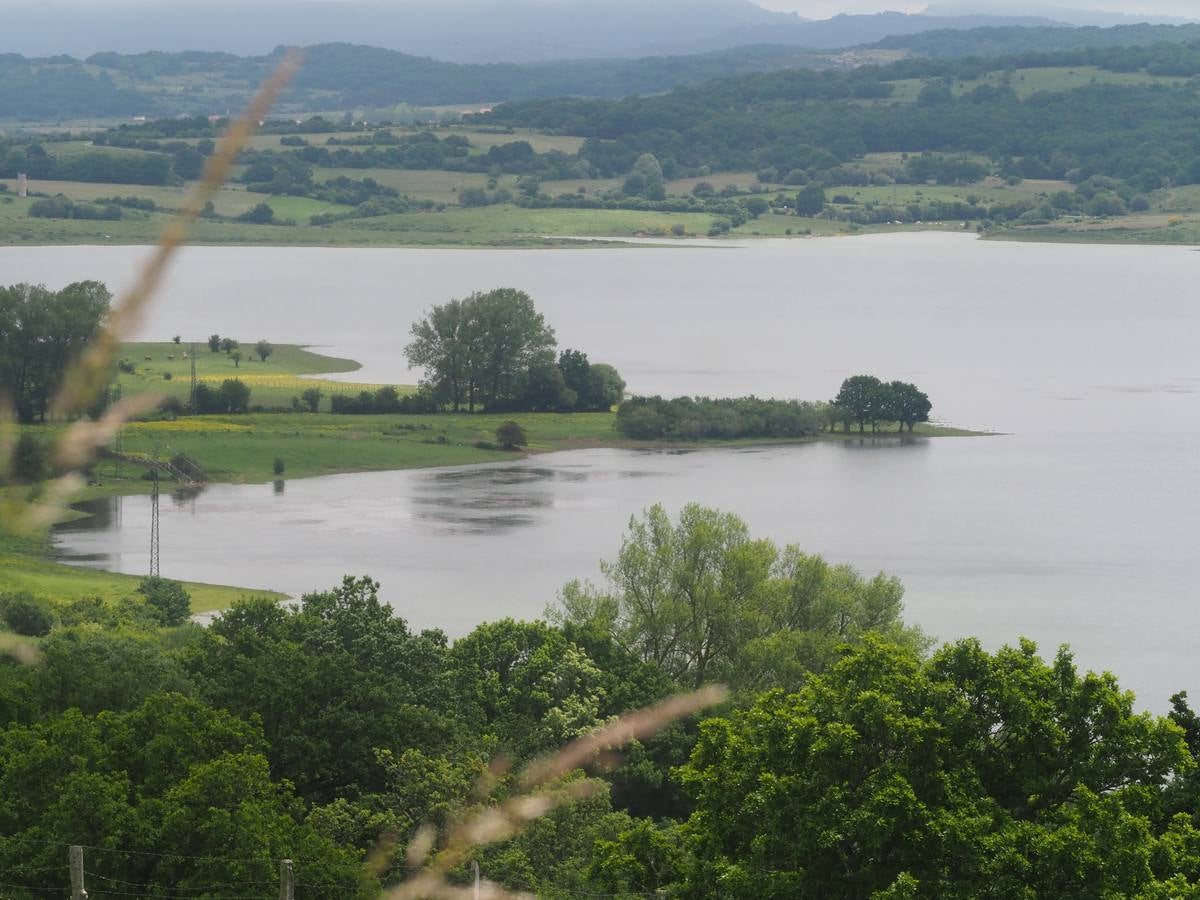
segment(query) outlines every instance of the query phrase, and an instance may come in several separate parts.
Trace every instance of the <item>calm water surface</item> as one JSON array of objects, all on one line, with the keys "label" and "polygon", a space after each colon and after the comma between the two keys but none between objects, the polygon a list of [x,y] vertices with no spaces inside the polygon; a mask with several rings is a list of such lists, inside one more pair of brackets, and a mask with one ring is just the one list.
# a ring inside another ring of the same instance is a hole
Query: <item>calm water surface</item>
[{"label": "calm water surface", "polygon": [[[918,382],[930,393],[940,420],[1005,432],[997,437],[666,454],[595,450],[548,456],[515,465],[332,477],[270,486],[214,486],[195,499],[163,504],[163,573],[298,592],[331,584],[345,572],[369,573],[383,582],[387,599],[415,623],[462,633],[484,617],[538,615],[566,579],[597,575],[597,560],[614,554],[627,517],[655,501],[676,508],[691,499],[739,512],[757,532],[905,580],[908,617],[944,639],[975,633],[993,646],[1028,634],[1046,649],[1070,641],[1086,664],[1112,669],[1152,707],[1181,687],[1200,691],[1198,557],[1200,312],[1193,293],[1200,257],[1188,249],[1007,244],[932,234],[663,250],[476,251],[193,248],[186,251],[142,333],[149,338],[216,332],[314,344],[363,361],[362,380],[412,382],[401,353],[410,322],[432,303],[503,284],[528,290],[557,330],[560,342],[617,365],[637,392],[833,396],[842,377],[862,370]],[[0,249],[3,281],[41,281],[53,286],[86,276],[124,284],[143,251],[131,248]],[[128,498],[100,511],[99,529],[61,531],[59,546],[67,556],[133,573],[145,569],[146,499]]]}]

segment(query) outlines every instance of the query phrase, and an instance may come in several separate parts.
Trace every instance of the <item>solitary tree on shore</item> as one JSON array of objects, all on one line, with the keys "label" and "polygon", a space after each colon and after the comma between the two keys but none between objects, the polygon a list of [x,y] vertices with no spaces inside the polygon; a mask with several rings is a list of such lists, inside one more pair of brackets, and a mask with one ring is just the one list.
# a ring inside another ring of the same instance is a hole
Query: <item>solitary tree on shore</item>
[{"label": "solitary tree on shore", "polygon": [[864,432],[866,422],[870,420],[873,410],[879,399],[879,391],[882,386],[880,379],[867,375],[856,375],[845,379],[833,404],[848,413],[848,418],[856,423],[860,433]]}]

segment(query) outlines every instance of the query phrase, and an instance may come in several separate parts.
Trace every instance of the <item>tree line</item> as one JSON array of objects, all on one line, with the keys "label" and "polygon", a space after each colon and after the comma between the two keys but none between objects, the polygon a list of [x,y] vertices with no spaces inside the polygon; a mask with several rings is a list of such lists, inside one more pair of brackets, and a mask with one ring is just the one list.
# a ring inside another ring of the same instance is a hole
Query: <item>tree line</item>
[{"label": "tree line", "polygon": [[847,433],[854,423],[862,433],[868,426],[877,434],[885,424],[895,424],[898,430],[912,432],[917,424],[928,421],[932,405],[927,395],[911,383],[896,381],[886,383],[873,376],[857,375],[844,380],[836,398],[827,403],[752,398],[716,399],[701,397],[631,397],[620,404],[615,421],[615,429],[624,436],[638,440],[730,440],[746,438],[777,439],[813,437],[825,430],[833,432],[839,423]]},{"label": "tree line", "polygon": [[666,440],[689,441],[708,439],[727,440],[746,438],[801,438],[815,436],[826,425],[827,417],[822,405],[792,400],[764,400],[753,397],[736,399],[719,399],[683,397],[668,399],[656,397],[631,397],[619,406],[614,427],[624,436],[638,440]]},{"label": "tree line", "polygon": [[564,350],[555,358],[556,337],[526,293],[510,288],[502,288],[433,306],[428,315],[411,326],[412,341],[404,349],[410,365],[424,368],[422,386],[442,405],[454,411],[481,409],[487,411],[605,411],[620,402],[626,385],[612,365],[591,362],[583,351]]},{"label": "tree line", "polygon": [[[408,851],[422,822],[433,826],[437,844],[473,802],[498,803],[512,792],[517,767],[616,716],[696,685],[722,681],[734,688],[729,701],[701,721],[685,720],[609,759],[598,775],[570,774],[578,799],[472,856],[489,880],[552,900],[578,896],[935,898],[1120,896],[1145,900],[1200,893],[1200,720],[1179,693],[1168,717],[1139,711],[1113,675],[1080,671],[1066,648],[1044,660],[1027,640],[991,652],[970,638],[938,647],[903,621],[903,585],[755,536],[737,516],[691,504],[674,517],[658,506],[634,517],[598,583],[572,582],[542,622],[493,621],[452,642],[436,629],[418,632],[393,613],[370,578],[353,578],[287,606],[245,597],[204,628],[186,621],[186,591],[159,578],[123,600],[0,595],[0,627],[31,635],[42,657],[34,667],[0,655],[0,873],[12,900],[68,894],[65,844],[86,844],[91,889],[222,896],[232,881],[250,896],[276,895],[278,859],[294,860],[298,895],[314,898],[372,897],[409,874]],[[498,754],[514,767],[485,774]],[[465,863],[451,873],[465,885],[472,877]]]}]

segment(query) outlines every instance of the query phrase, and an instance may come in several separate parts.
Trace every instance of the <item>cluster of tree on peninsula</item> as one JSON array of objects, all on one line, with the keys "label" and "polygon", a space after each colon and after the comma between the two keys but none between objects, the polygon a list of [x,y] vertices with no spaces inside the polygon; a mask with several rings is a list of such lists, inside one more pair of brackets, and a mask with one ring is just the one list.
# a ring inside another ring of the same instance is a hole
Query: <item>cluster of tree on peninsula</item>
[{"label": "cluster of tree on peninsula", "polygon": [[733,399],[714,399],[699,397],[681,397],[670,399],[636,396],[623,402],[616,413],[615,426],[620,434],[636,440],[669,440],[673,441],[730,440],[749,438],[780,439],[816,436],[829,421],[824,404],[787,400],[766,400],[753,397]]},{"label": "cluster of tree on peninsula", "polygon": [[411,326],[412,340],[404,350],[411,365],[424,368],[422,386],[438,403],[454,411],[607,411],[622,400],[626,383],[611,365],[591,362],[583,351],[565,350],[555,356],[556,337],[527,293],[514,289],[502,288],[433,306],[427,316]]},{"label": "cluster of tree on peninsula", "polygon": [[836,398],[828,403],[755,398],[715,399],[703,397],[679,397],[671,399],[635,396],[624,401],[618,409],[614,427],[624,436],[638,440],[669,440],[676,441],[758,439],[792,439],[812,437],[824,430],[833,433],[839,424],[846,433],[854,423],[861,434],[869,424],[872,434],[878,434],[887,424],[895,424],[896,430],[912,432],[917,424],[929,421],[932,405],[927,395],[913,384],[899,381],[884,382],[874,376],[855,374],[844,381]]},{"label": "cluster of tree on peninsula", "polygon": [[0,640],[17,635],[40,654],[37,666],[0,653],[0,883],[13,900],[69,895],[68,844],[84,845],[88,891],[156,896],[277,896],[280,859],[292,859],[297,895],[314,900],[371,899],[408,876],[429,824],[435,853],[474,804],[497,805],[515,793],[519,766],[624,713],[718,680],[733,688],[729,700],[700,719],[681,720],[589,773],[573,769],[551,795],[576,797],[455,864],[450,875],[469,890],[472,860],[493,883],[553,900],[582,896],[945,898],[1010,897],[1194,897],[1200,890],[1200,720],[1179,693],[1167,717],[1139,711],[1113,675],[1081,672],[1065,648],[1046,661],[1027,640],[991,652],[970,638],[939,647],[902,621],[903,585],[756,536],[735,516],[691,504],[674,517],[658,506],[634,518],[598,583],[570,583],[542,622],[493,621],[452,642],[438,630],[416,631],[385,604],[374,581],[358,577],[284,607],[268,599],[243,599],[204,628],[186,621],[186,591],[156,578],[121,602],[63,596],[0,595]]},{"label": "cluster of tree on peninsula", "polygon": [[832,431],[834,421],[840,418],[845,431],[849,431],[851,423],[856,424],[860,433],[869,425],[873,433],[877,433],[886,423],[895,423],[898,430],[913,431],[916,424],[929,421],[932,405],[927,395],[913,384],[899,381],[884,382],[872,375],[854,375],[844,381],[836,398],[829,404],[830,426]]}]

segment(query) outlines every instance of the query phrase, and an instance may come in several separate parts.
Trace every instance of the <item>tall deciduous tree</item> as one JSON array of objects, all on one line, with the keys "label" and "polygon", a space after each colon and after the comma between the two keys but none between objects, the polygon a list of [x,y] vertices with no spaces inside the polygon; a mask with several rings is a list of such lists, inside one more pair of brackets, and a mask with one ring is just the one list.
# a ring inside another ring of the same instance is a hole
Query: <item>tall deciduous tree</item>
[{"label": "tall deciduous tree", "polygon": [[866,375],[856,375],[848,378],[844,381],[833,404],[843,410],[858,426],[860,432],[865,431],[865,425],[870,419],[877,404],[880,389],[882,384],[877,377]]},{"label": "tall deciduous tree", "polygon": [[412,340],[405,351],[411,364],[426,368],[426,382],[457,411],[465,403],[470,411],[478,403],[486,407],[518,398],[526,387],[531,369],[540,365],[553,365],[554,334],[527,294],[516,289],[502,288],[433,307],[428,316],[411,327]]},{"label": "tall deciduous tree", "polygon": [[97,331],[109,311],[111,295],[102,283],[94,281],[72,283],[56,293],[41,286],[20,284],[0,289],[0,395],[12,403],[20,420],[24,422],[44,420],[53,393],[58,387],[70,361],[77,356]]},{"label": "tall deciduous tree", "polygon": [[679,682],[696,685],[719,678],[750,687],[797,684],[803,672],[821,668],[834,658],[837,645],[860,640],[869,632],[882,632],[909,646],[921,646],[922,637],[900,626],[903,590],[898,580],[882,575],[868,581],[849,566],[834,567],[791,546],[781,553],[772,541],[752,538],[745,523],[736,516],[692,503],[684,508],[675,524],[662,506],[654,506],[632,521],[615,561],[600,564],[607,583],[604,589],[574,581],[563,589],[560,608],[549,610],[552,617],[575,626],[589,626],[610,634],[618,647],[662,668]]},{"label": "tall deciduous tree", "polygon": [[894,397],[896,415],[895,419],[901,427],[906,427],[908,431],[912,432],[915,424],[928,421],[932,406],[928,396],[913,384],[897,381],[893,381],[890,386]]},{"label": "tall deciduous tree", "polygon": [[423,367],[426,371],[425,382],[433,388],[439,399],[450,404],[456,412],[466,403],[473,410],[475,395],[475,388],[472,377],[470,360],[473,334],[469,317],[468,301],[452,300],[444,304],[433,307],[427,317],[414,324],[411,329],[412,341],[405,349],[410,365]]}]

